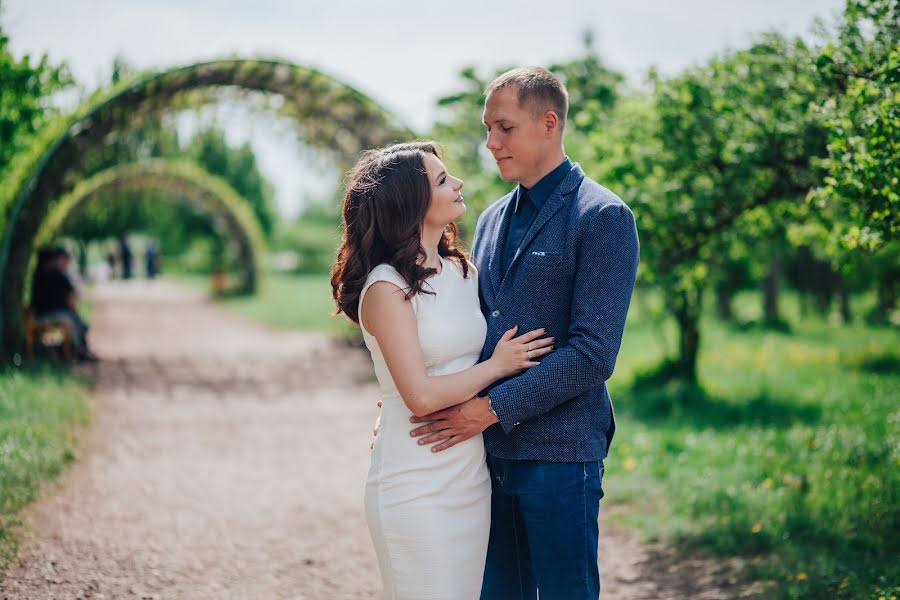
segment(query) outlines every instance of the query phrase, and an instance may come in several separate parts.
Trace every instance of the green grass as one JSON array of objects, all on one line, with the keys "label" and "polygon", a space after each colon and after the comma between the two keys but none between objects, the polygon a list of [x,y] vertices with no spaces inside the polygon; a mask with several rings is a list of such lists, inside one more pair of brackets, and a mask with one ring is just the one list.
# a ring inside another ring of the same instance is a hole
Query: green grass
[{"label": "green grass", "polygon": [[[757,557],[751,576],[776,580],[779,596],[787,598],[861,598],[900,595],[900,483],[900,333],[895,329],[872,329],[861,325],[836,326],[819,319],[793,321],[791,334],[752,329],[741,331],[709,319],[703,322],[699,385],[654,381],[645,375],[663,356],[661,347],[674,341],[671,324],[642,319],[637,305],[627,328],[615,376],[610,383],[620,425],[607,464],[607,499],[617,518],[642,529],[649,537],[666,539],[679,547],[701,547],[720,555]],[[746,314],[759,299],[749,296],[742,299]]]},{"label": "green grass", "polygon": [[42,482],[55,476],[74,460],[75,432],[89,421],[88,405],[82,385],[75,377],[50,368],[41,366],[15,370],[0,370],[0,568],[14,556],[17,548],[21,509],[36,496]]},{"label": "green grass", "polygon": [[[307,274],[297,275],[278,273],[268,273],[264,278],[260,292],[254,296],[240,297],[229,297],[221,300],[223,306],[239,315],[257,320],[273,328],[306,330],[324,332],[343,336],[352,334],[357,328],[345,318],[331,316],[334,306],[328,274]],[[174,281],[188,285],[196,289],[209,290],[208,277],[178,275],[171,276]]]}]

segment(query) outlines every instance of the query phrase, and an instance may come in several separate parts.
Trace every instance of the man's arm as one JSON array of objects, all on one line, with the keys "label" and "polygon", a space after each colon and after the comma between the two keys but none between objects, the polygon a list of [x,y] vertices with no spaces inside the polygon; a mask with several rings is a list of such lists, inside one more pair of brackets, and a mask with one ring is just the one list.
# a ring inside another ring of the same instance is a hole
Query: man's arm
[{"label": "man's arm", "polygon": [[612,375],[621,341],[639,260],[639,244],[633,215],[625,205],[609,204],[599,209],[582,234],[572,304],[572,315],[569,342],[542,360],[540,365],[491,389],[489,393],[490,402],[504,431],[508,433],[520,422],[545,414],[558,405],[597,386]]}]

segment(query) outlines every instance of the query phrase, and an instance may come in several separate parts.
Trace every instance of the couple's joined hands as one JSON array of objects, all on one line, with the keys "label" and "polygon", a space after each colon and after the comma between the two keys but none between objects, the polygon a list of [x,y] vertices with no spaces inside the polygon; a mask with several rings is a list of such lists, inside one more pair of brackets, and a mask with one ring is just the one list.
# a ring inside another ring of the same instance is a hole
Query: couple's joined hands
[{"label": "couple's joined hands", "polygon": [[[427,423],[409,432],[412,437],[422,437],[418,441],[418,445],[433,444],[432,453],[445,450],[480,433],[499,420],[491,408],[488,396],[475,396],[467,401],[427,415],[409,418],[411,423]],[[494,352],[489,360],[497,371],[498,379],[514,375],[539,364],[535,359],[545,356],[555,349],[555,338],[543,338],[547,330],[539,329],[514,337],[518,329],[517,325],[505,332],[496,345]],[[372,433],[377,437],[380,425],[379,415]],[[369,448],[374,448],[374,438]],[[382,402],[378,400],[378,407],[382,407]]]},{"label": "couple's joined hands", "polygon": [[493,354],[487,362],[493,364],[499,375],[498,379],[508,377],[539,364],[535,359],[546,355],[553,351],[555,338],[544,338],[547,329],[537,329],[513,338],[518,330],[518,325],[514,327],[506,331],[496,345]]}]

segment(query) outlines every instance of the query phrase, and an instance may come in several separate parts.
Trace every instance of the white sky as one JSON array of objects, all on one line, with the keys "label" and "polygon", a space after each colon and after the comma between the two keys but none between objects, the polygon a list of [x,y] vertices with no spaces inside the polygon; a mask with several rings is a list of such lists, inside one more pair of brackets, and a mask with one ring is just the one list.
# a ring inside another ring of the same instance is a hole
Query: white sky
[{"label": "white sky", "polygon": [[[425,129],[435,117],[435,99],[458,88],[457,72],[465,65],[477,65],[481,72],[508,65],[553,63],[577,56],[581,50],[582,31],[593,30],[596,48],[609,65],[625,72],[631,81],[639,84],[650,65],[670,74],[722,51],[747,44],[755,34],[768,29],[809,36],[815,17],[831,18],[843,7],[843,0],[578,0],[495,2],[484,0],[457,0],[453,3],[422,0],[332,0],[324,3],[301,0],[2,0],[1,21],[16,55],[47,53],[53,62],[68,62],[78,82],[90,89],[108,82],[113,57],[119,53],[137,68],[159,68],[226,56],[277,56],[318,68],[372,96],[414,128]],[[252,141],[266,176],[275,184],[278,209],[286,216],[296,215],[305,199],[326,196],[335,178],[326,165],[311,159],[281,125],[230,106],[203,117],[227,125],[230,142]],[[183,130],[196,126],[196,120],[180,120]]]}]

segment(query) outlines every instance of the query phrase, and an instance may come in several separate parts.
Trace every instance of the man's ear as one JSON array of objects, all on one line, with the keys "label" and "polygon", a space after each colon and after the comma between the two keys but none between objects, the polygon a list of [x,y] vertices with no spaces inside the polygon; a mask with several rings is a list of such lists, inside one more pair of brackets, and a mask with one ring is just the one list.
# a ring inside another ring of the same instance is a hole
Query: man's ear
[{"label": "man's ear", "polygon": [[545,130],[545,134],[549,137],[557,133],[560,125],[558,116],[555,111],[549,110],[544,113],[543,118],[543,125]]}]

